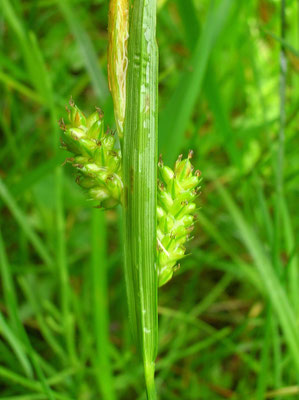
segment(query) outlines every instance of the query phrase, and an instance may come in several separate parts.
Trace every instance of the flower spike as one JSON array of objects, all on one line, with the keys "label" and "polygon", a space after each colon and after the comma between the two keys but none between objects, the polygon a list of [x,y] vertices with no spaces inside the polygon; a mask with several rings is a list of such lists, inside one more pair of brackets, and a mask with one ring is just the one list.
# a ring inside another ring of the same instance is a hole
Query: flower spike
[{"label": "flower spike", "polygon": [[109,37],[108,54],[108,81],[113,100],[116,124],[119,138],[123,137],[126,102],[126,79],[128,64],[127,49],[127,45],[129,34],[129,0],[110,0],[109,11],[108,33]]},{"label": "flower spike", "polygon": [[201,181],[199,171],[193,172],[193,167],[190,161],[193,155],[193,151],[189,151],[188,158],[184,159],[182,155],[179,156],[175,164],[174,170],[168,167],[163,165],[163,161],[158,163],[158,177],[159,181],[158,188],[157,232],[158,244],[158,257],[159,287],[170,281],[175,270],[179,268],[178,261],[184,257],[186,249],[184,245],[190,239],[190,233],[194,227],[194,218],[196,207],[194,201],[197,196],[197,190]]},{"label": "flower spike", "polygon": [[104,207],[109,207],[115,205],[121,201],[121,195],[123,186],[122,182],[121,173],[120,151],[115,148],[115,137],[113,133],[109,131],[105,132],[104,127],[104,116],[102,111],[98,109],[87,118],[71,99],[70,106],[67,110],[70,123],[66,125],[62,119],[59,123],[62,130],[62,136],[63,146],[74,155],[66,160],[77,170],[78,174],[76,181],[79,185],[87,191],[89,198],[99,201],[100,205]]}]

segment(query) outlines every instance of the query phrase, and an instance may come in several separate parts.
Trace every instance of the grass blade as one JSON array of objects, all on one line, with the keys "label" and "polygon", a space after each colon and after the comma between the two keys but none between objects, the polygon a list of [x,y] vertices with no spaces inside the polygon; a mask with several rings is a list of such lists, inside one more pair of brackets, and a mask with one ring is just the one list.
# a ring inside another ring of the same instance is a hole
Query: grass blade
[{"label": "grass blade", "polygon": [[0,81],[2,81],[8,87],[13,89],[30,99],[37,103],[42,104],[46,101],[42,98],[35,92],[31,89],[19,82],[14,79],[9,75],[6,74],[2,71],[0,71]]},{"label": "grass blade", "polygon": [[[218,8],[211,7],[206,23],[195,47],[190,65],[191,73],[189,70],[183,74],[176,90],[161,116],[160,120],[159,129],[162,133],[160,147],[166,159],[169,163],[173,163],[182,146],[184,133],[194,108],[197,99],[201,89],[209,58],[214,45],[228,17],[232,2],[231,0],[223,0]],[[170,140],[173,145],[169,148]],[[166,154],[165,149],[168,150]]]},{"label": "grass blade", "polygon": [[293,361],[298,373],[299,373],[299,336],[295,316],[288,299],[286,293],[281,285],[271,264],[262,247],[251,228],[243,217],[241,212],[231,197],[228,191],[217,181],[217,189],[233,220],[240,233],[242,240],[250,253],[255,263],[266,291],[266,294],[272,304],[273,308],[277,315],[281,327],[285,335],[285,337],[292,355]]},{"label": "grass blade", "polygon": [[10,345],[19,361],[25,373],[28,377],[32,377],[32,369],[29,361],[22,345],[18,339],[14,334],[12,329],[10,329],[9,325],[8,325],[3,316],[1,312],[0,314],[0,332],[1,336],[3,336]]},{"label": "grass blade", "polygon": [[3,181],[0,178],[0,196],[24,232],[26,236],[36,250],[38,254],[47,266],[52,267],[53,265],[53,260],[48,251],[39,237],[33,230],[29,224],[26,217],[21,210],[12,195],[11,195]]},{"label": "grass blade", "polygon": [[87,70],[89,74],[96,94],[99,100],[104,103],[107,98],[109,93],[105,77],[102,71],[99,66],[96,53],[92,43],[88,35],[82,26],[76,15],[73,11],[73,7],[69,0],[63,1],[57,1],[57,4],[64,16],[66,20],[69,25],[72,32],[77,41],[79,47]]},{"label": "grass blade", "polygon": [[157,351],[158,322],[157,317],[157,281],[156,258],[156,217],[157,145],[157,106],[158,64],[157,49],[155,40],[156,30],[156,0],[134,0],[130,23],[130,32],[128,48],[128,65],[126,111],[124,135],[124,154],[123,158],[124,174],[124,250],[127,293],[131,323],[138,350],[144,365],[148,399],[152,400],[156,398],[154,382],[154,363]]},{"label": "grass blade", "polygon": [[[73,328],[72,325],[72,318],[70,308],[70,296],[69,277],[66,251],[65,228],[64,214],[63,193],[63,171],[60,165],[54,170],[55,186],[55,219],[57,239],[55,245],[57,253],[57,263],[60,276],[61,292],[61,304],[66,342],[67,347],[71,361],[75,363],[76,359]],[[31,45],[33,59],[38,67],[40,87],[41,92],[48,100],[48,105],[51,121],[53,136],[53,147],[56,155],[60,153],[58,149],[59,138],[58,129],[58,118],[54,101],[54,95],[50,78],[47,72],[46,66],[42,54],[35,36],[31,31],[29,37]]]}]

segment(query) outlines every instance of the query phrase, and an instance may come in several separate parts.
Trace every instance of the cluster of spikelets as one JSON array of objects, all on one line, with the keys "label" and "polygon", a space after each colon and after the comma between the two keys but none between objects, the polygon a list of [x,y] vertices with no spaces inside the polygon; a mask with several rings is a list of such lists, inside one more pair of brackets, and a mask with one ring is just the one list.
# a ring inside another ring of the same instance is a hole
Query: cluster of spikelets
[{"label": "cluster of spikelets", "polygon": [[159,286],[163,285],[171,279],[174,271],[178,268],[177,262],[184,257],[186,249],[184,245],[190,238],[190,234],[194,227],[194,223],[196,207],[195,200],[199,192],[200,174],[199,170],[193,172],[193,167],[190,161],[194,152],[190,151],[187,159],[182,159],[182,155],[180,155],[174,166],[174,170],[164,165],[161,157],[158,164],[158,196],[157,219],[158,260],[159,270]]},{"label": "cluster of spikelets", "polygon": [[121,197],[123,186],[121,175],[121,157],[120,150],[116,150],[116,139],[114,133],[109,130],[105,131],[103,113],[99,108],[87,118],[77,106],[71,101],[68,110],[69,124],[65,125],[63,119],[60,125],[63,131],[62,136],[62,144],[69,152],[73,153],[73,157],[67,159],[79,173],[75,181],[86,190],[89,198],[99,201],[100,205],[107,208],[115,205],[121,201]]},{"label": "cluster of spikelets", "polygon": [[[78,172],[76,182],[87,191],[89,198],[98,201],[100,206],[107,208],[122,202],[123,185],[122,178],[121,153],[120,149],[116,149],[116,138],[113,132],[104,129],[104,120],[102,111],[98,109],[87,118],[71,100],[68,110],[69,124],[65,124],[63,120],[61,121],[62,135],[62,144],[73,156],[67,159]],[[159,275],[159,287],[170,281],[174,271],[178,268],[178,261],[185,256],[185,244],[190,238],[190,234],[193,230],[196,207],[195,200],[199,192],[199,185],[201,180],[199,170],[195,171],[190,161],[192,157],[192,150],[186,159],[179,157],[174,166],[174,170],[164,165],[161,157],[158,164],[158,188],[157,211],[157,245],[158,251],[157,260]]]}]

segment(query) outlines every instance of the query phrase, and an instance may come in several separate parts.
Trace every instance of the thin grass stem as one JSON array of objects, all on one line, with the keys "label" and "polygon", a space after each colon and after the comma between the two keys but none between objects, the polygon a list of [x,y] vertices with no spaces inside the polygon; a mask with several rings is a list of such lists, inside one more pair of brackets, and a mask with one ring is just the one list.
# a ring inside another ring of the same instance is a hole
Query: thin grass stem
[{"label": "thin grass stem", "polygon": [[113,378],[111,370],[109,351],[110,346],[109,337],[109,319],[108,296],[108,282],[107,284],[108,265],[106,251],[106,247],[107,240],[105,215],[97,209],[94,209],[92,213],[92,255],[91,264],[92,286],[93,299],[94,321],[94,329],[96,345],[95,365],[98,383],[104,400],[112,400],[116,399],[113,384]]}]

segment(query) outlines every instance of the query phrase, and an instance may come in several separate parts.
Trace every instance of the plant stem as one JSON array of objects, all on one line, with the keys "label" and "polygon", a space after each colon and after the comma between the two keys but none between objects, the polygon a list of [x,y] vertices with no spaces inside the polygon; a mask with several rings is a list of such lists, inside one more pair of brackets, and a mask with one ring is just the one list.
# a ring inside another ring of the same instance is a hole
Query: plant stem
[{"label": "plant stem", "polygon": [[156,399],[156,395],[154,383],[154,363],[157,351],[157,336],[158,332],[157,303],[156,237],[156,219],[157,145],[157,90],[158,82],[157,78],[158,54],[155,38],[156,28],[156,0],[134,0],[130,20],[128,50],[128,67],[123,159],[124,181],[124,250],[126,281],[130,320],[135,341],[144,366],[148,400]]},{"label": "plant stem", "polygon": [[[281,244],[281,218],[284,194],[283,183],[284,151],[286,116],[285,108],[286,106],[286,79],[287,63],[285,46],[281,42],[280,53],[280,67],[279,90],[279,101],[280,99],[279,113],[280,117],[279,130],[277,142],[276,165],[276,193],[275,216],[275,259],[274,261],[277,269],[279,272]],[[281,27],[281,41],[285,40],[286,25],[285,6],[285,0],[281,0],[281,13],[280,17]]]},{"label": "plant stem", "polygon": [[91,264],[94,317],[94,328],[96,344],[95,366],[99,387],[104,400],[114,400],[115,396],[109,354],[110,343],[109,342],[109,323],[108,300],[108,294],[107,279],[108,267],[106,251],[106,246],[107,240],[105,214],[94,208],[92,215],[92,260]]}]

